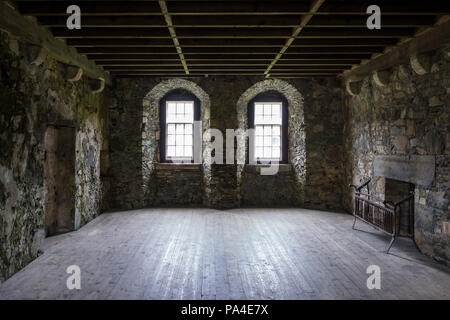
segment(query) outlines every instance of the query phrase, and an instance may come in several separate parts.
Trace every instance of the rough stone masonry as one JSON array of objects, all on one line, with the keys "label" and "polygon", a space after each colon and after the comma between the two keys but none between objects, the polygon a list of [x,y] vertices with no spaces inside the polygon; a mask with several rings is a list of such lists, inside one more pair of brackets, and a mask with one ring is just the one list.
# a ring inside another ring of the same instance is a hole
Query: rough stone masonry
[{"label": "rough stone masonry", "polygon": [[39,66],[30,63],[30,45],[11,39],[6,33],[0,32],[0,59],[1,63],[0,76],[0,187],[0,281],[10,276],[22,268],[37,256],[44,238],[44,202],[45,196],[44,173],[45,152],[44,147],[44,135],[48,124],[62,121],[71,123],[77,127],[76,139],[75,186],[74,198],[76,227],[80,227],[95,217],[100,213],[104,189],[100,177],[100,154],[107,144],[105,135],[106,125],[106,105],[103,95],[91,93],[87,81],[70,82],[65,79],[62,65],[49,57]]},{"label": "rough stone masonry", "polygon": [[[1,68],[0,73],[0,211],[0,281],[18,271],[37,256],[43,239],[45,186],[44,179],[44,133],[48,124],[60,121],[69,122],[76,128],[75,199],[75,227],[80,227],[104,211],[161,206],[205,206],[223,209],[249,206],[274,207],[291,206],[352,211],[351,195],[348,185],[372,178],[371,189],[380,195],[384,194],[384,178],[374,175],[374,160],[378,156],[435,156],[435,178],[430,186],[415,185],[415,241],[422,252],[448,264],[450,260],[450,234],[449,199],[450,175],[449,98],[450,86],[449,47],[433,52],[431,73],[416,75],[408,64],[394,67],[389,84],[381,87],[370,78],[365,79],[360,95],[353,97],[347,96],[337,79],[327,78],[268,80],[262,77],[237,76],[197,78],[191,80],[150,78],[116,78],[112,87],[101,94],[91,92],[88,81],[69,82],[65,79],[62,65],[48,57],[39,67],[29,62],[29,46],[11,39],[2,32],[0,39]],[[205,128],[216,128],[220,130],[245,128],[245,104],[258,93],[274,90],[280,92],[289,102],[289,147],[290,161],[276,176],[260,176],[257,166],[232,164],[222,165],[209,163],[207,157],[202,164],[168,167],[158,161],[158,112],[155,108],[159,99],[171,90],[180,88],[190,91],[202,102],[201,119]]]},{"label": "rough stone masonry", "polygon": [[[416,74],[409,64],[399,65],[393,68],[389,84],[382,86],[377,85],[373,79],[365,78],[361,92],[357,97],[346,97],[347,119],[343,136],[345,140],[345,169],[346,183],[359,183],[368,178],[373,178],[370,186],[380,197],[384,197],[385,177],[374,175],[374,162],[378,156],[394,156],[410,160],[416,158],[433,157],[435,165],[435,172],[420,172],[430,177],[435,176],[434,180],[429,186],[426,180],[415,182],[415,241],[422,252],[440,261],[450,264],[450,133],[450,72],[449,55],[450,45],[431,53],[431,65],[430,72],[423,75]],[[347,189],[344,204],[350,211],[352,206],[350,190]],[[396,173],[399,176],[406,173],[399,167]],[[427,166],[423,165],[417,170],[426,170]]]}]

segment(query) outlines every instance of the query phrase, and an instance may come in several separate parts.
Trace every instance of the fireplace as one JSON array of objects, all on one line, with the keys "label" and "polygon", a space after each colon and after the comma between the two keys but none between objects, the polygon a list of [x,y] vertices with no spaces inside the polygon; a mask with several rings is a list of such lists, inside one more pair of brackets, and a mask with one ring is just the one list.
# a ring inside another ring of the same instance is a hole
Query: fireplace
[{"label": "fireplace", "polygon": [[[385,180],[384,187],[385,191],[378,194],[384,195],[384,200],[388,203],[398,203],[402,200],[413,194],[415,187],[428,188],[434,185],[436,160],[434,156],[423,155],[397,156],[377,155],[374,160],[374,177]],[[397,210],[401,211],[397,216],[400,220],[396,222],[398,235],[404,235],[413,237],[414,233],[414,197],[399,204]]]},{"label": "fireplace", "polygon": [[353,228],[354,230],[356,221],[360,220],[374,227],[383,232],[389,234],[392,238],[386,250],[387,254],[397,236],[403,236],[414,237],[414,208],[415,204],[414,191],[416,186],[423,187],[429,186],[433,184],[435,177],[435,156],[423,156],[413,155],[411,156],[376,156],[374,160],[374,166],[375,190],[368,190],[372,179],[367,179],[362,185],[357,185],[351,184],[350,187],[354,189],[354,204],[353,213],[354,217]]},{"label": "fireplace", "polygon": [[386,178],[385,181],[385,196],[384,196],[386,203],[393,205],[398,203],[397,210],[397,219],[396,223],[398,235],[403,236],[408,236],[412,237],[414,233],[414,208],[413,201],[402,201],[409,197],[414,191],[415,186],[411,183],[388,178]]}]

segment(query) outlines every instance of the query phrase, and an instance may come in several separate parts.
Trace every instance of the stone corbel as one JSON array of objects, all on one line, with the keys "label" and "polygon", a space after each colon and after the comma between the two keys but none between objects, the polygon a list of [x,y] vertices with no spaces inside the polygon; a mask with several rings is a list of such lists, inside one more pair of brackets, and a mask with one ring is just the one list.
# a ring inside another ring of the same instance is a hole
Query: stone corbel
[{"label": "stone corbel", "polygon": [[105,81],[103,78],[100,78],[96,79],[90,79],[89,82],[90,88],[92,93],[101,93],[104,89],[105,85]]},{"label": "stone corbel", "polygon": [[73,66],[67,66],[66,69],[65,76],[66,74],[66,79],[71,82],[75,82],[79,81],[82,77],[83,73],[83,69],[79,67]]},{"label": "stone corbel", "polygon": [[378,70],[374,71],[373,75],[373,79],[374,81],[377,85],[382,87],[388,85],[390,80],[392,71],[390,69],[387,69],[383,70]]},{"label": "stone corbel", "polygon": [[76,66],[65,64],[63,63],[59,63],[59,68],[64,78],[71,82],[75,82],[80,80],[81,79],[83,74],[83,70],[80,68]]},{"label": "stone corbel", "polygon": [[29,46],[27,50],[27,57],[29,62],[33,65],[40,66],[45,60],[48,54],[48,52],[45,48],[35,45],[29,45]]},{"label": "stone corbel", "polygon": [[420,53],[414,55],[410,57],[410,63],[412,68],[417,74],[422,75],[426,74],[426,73],[430,72],[431,66],[431,55],[428,53]]},{"label": "stone corbel", "polygon": [[356,81],[352,82],[348,81],[346,84],[346,91],[352,96],[353,96],[359,95],[360,91],[361,93],[362,81]]}]

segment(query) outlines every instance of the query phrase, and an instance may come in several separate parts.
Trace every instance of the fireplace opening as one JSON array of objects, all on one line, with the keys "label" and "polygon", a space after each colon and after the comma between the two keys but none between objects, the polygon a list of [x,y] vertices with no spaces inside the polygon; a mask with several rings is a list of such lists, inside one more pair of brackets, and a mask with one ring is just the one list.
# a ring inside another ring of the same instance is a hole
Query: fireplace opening
[{"label": "fireplace opening", "polygon": [[397,203],[397,219],[396,223],[398,235],[403,236],[407,236],[412,237],[414,233],[414,201],[402,201],[412,194],[414,193],[415,185],[411,183],[387,178],[385,180],[385,199],[386,203],[393,205]]}]

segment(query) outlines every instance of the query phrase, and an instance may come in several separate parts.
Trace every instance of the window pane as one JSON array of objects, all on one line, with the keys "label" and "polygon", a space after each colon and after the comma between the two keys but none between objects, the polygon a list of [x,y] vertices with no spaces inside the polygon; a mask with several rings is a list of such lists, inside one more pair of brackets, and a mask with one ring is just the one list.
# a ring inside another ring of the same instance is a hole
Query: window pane
[{"label": "window pane", "polygon": [[272,134],[274,135],[278,135],[279,137],[280,133],[280,126],[272,126]]},{"label": "window pane", "polygon": [[254,155],[258,158],[263,157],[263,148],[261,147],[257,147],[256,150],[256,155]]},{"label": "window pane", "polygon": [[192,146],[192,135],[186,135],[184,137],[186,147],[187,146]]},{"label": "window pane", "polygon": [[256,138],[255,145],[256,143],[256,147],[263,146],[263,136],[257,136]]},{"label": "window pane", "polygon": [[184,114],[184,103],[177,103],[177,111],[176,109],[177,114]]},{"label": "window pane", "polygon": [[184,156],[188,157],[192,157],[192,146],[186,146],[184,149]]},{"label": "window pane", "polygon": [[193,124],[194,104],[192,101],[184,102],[179,102],[174,101],[170,102],[167,102],[166,114],[167,130],[166,136],[167,140],[167,148],[166,153],[167,157],[192,157],[193,135]]},{"label": "window pane", "polygon": [[256,158],[271,159],[280,159],[281,151],[281,136],[282,114],[282,103],[255,103],[255,136]]},{"label": "window pane", "polygon": [[173,124],[168,124],[167,128],[168,132],[168,134],[175,134],[175,125]]},{"label": "window pane", "polygon": [[167,147],[167,155],[168,157],[172,157],[175,156],[175,148],[174,146],[171,146]]},{"label": "window pane", "polygon": [[176,127],[176,133],[179,134],[183,134],[184,132],[184,125],[182,124],[177,124]]},{"label": "window pane", "polygon": [[256,126],[255,130],[255,134],[258,135],[263,135],[263,126]]},{"label": "window pane", "polygon": [[255,104],[255,114],[258,115],[262,115],[263,113],[263,105],[261,104]]},{"label": "window pane", "polygon": [[262,115],[255,115],[255,124],[259,124],[264,123],[264,116]]},{"label": "window pane", "polygon": [[280,148],[273,148],[272,151],[272,156],[275,160],[275,158],[279,159],[280,157]]},{"label": "window pane", "polygon": [[273,104],[272,107],[272,114],[275,115],[279,115],[280,113],[280,109],[281,105],[279,104]]},{"label": "window pane", "polygon": [[281,124],[281,119],[280,115],[272,115],[272,123]]},{"label": "window pane", "polygon": [[176,112],[176,104],[174,103],[168,103],[168,108],[167,113],[170,114],[175,114]]},{"label": "window pane", "polygon": [[168,137],[167,144],[172,146],[175,145],[175,135],[168,135]]},{"label": "window pane", "polygon": [[184,144],[184,135],[178,135],[177,133],[176,138],[176,145],[179,146]]},{"label": "window pane", "polygon": [[280,137],[278,136],[272,136],[272,145],[275,146],[280,146]]},{"label": "window pane", "polygon": [[185,102],[184,113],[187,114],[193,114],[193,103],[191,102],[187,102],[186,104]]},{"label": "window pane", "polygon": [[176,156],[179,157],[183,156],[184,151],[184,147],[182,146],[176,146]]},{"label": "window pane", "polygon": [[184,113],[179,115],[178,114],[178,118],[180,123],[184,123],[191,122],[190,117],[185,115]]},{"label": "window pane", "polygon": [[166,123],[171,123],[176,122],[176,115],[174,114],[167,114],[166,117]]}]

